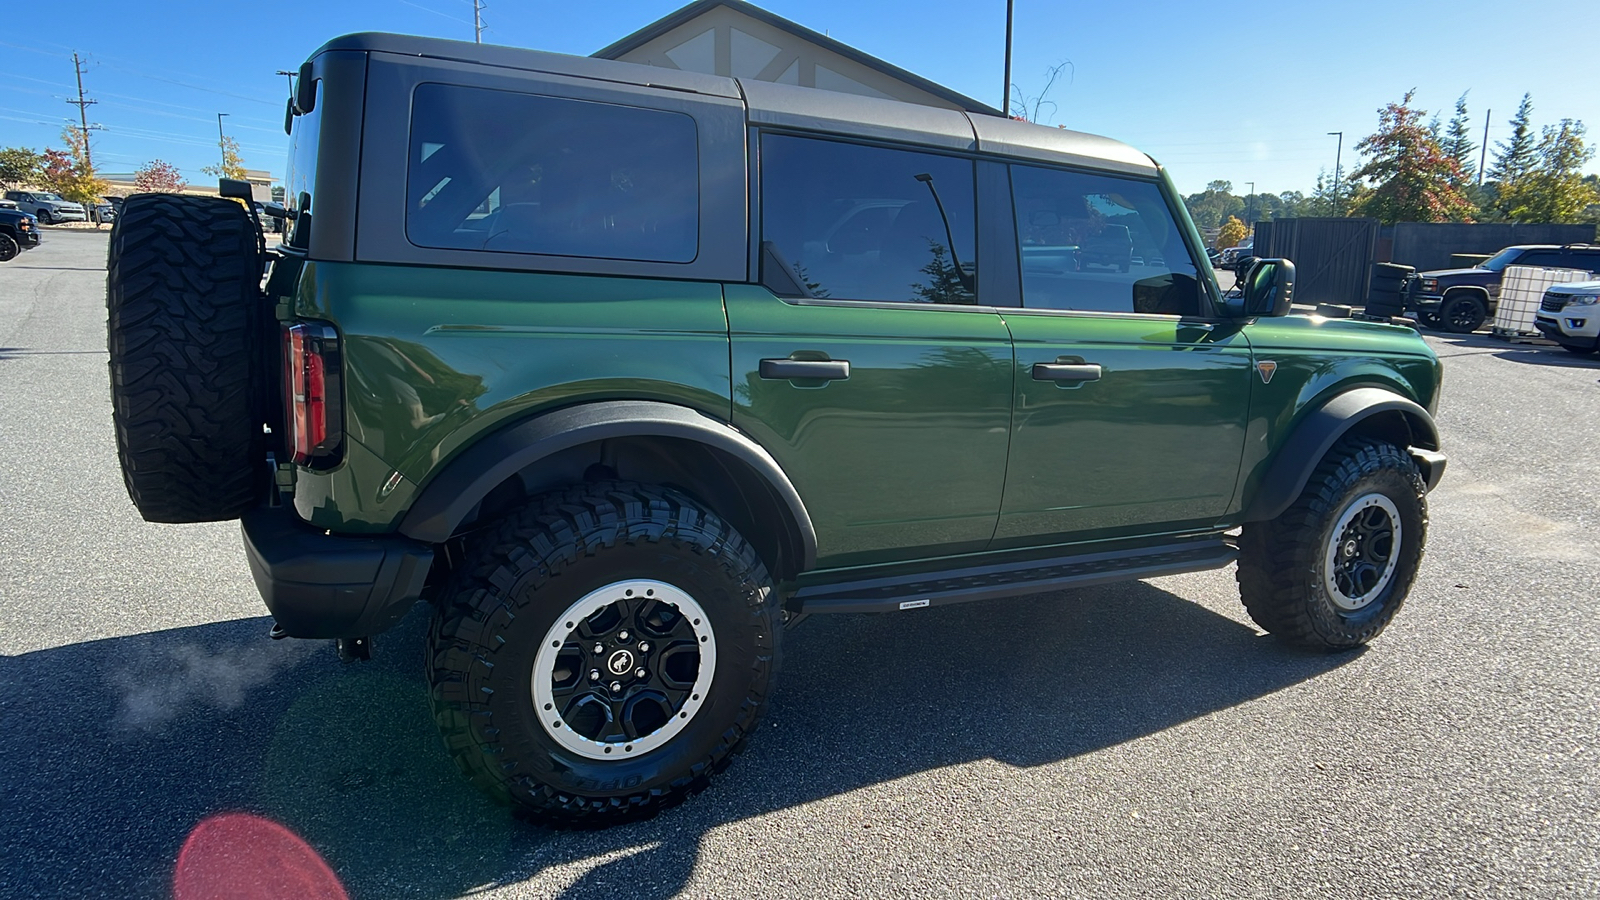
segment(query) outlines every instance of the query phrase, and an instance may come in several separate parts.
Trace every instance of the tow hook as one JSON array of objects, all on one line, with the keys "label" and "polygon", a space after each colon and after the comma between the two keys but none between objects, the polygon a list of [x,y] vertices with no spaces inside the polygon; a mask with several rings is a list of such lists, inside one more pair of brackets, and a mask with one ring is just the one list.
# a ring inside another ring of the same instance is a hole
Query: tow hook
[{"label": "tow hook", "polygon": [[372,638],[368,636],[349,638],[339,638],[335,640],[336,649],[339,659],[346,664],[357,661],[369,661],[372,657]]}]

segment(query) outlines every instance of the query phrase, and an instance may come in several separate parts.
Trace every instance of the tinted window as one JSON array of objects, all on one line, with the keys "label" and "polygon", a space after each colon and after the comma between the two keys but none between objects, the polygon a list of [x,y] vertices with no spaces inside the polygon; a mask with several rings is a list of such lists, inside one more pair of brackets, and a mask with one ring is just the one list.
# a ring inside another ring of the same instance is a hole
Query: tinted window
[{"label": "tinted window", "polygon": [[973,162],[932,154],[770,134],[762,138],[762,240],[769,245],[762,264],[788,266],[791,276],[812,296],[839,299],[970,304],[975,302],[975,211]]},{"label": "tinted window", "polygon": [[1553,250],[1537,250],[1526,252],[1517,258],[1513,265],[1519,266],[1560,268],[1567,263],[1560,252]]},{"label": "tinted window", "polygon": [[1011,169],[1023,278],[1024,307],[1198,316],[1202,310],[1199,281],[1180,229],[1156,183],[1101,175],[1018,166]]},{"label": "tinted window", "polygon": [[685,114],[492,90],[425,84],[415,90],[408,170],[406,230],[411,241],[422,246],[665,262],[691,262],[697,254],[698,180],[695,121]]},{"label": "tinted window", "polygon": [[1592,250],[1578,250],[1572,251],[1573,257],[1569,265],[1574,268],[1590,271],[1600,270],[1600,251]]}]

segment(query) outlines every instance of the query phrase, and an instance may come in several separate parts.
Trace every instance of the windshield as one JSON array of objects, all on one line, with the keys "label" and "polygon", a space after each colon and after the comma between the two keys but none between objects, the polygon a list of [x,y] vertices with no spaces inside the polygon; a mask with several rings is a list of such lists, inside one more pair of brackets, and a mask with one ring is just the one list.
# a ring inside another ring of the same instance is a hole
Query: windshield
[{"label": "windshield", "polygon": [[1498,273],[1511,264],[1522,254],[1524,248],[1516,247],[1504,249],[1489,259],[1479,264],[1478,268],[1489,270]]},{"label": "windshield", "polygon": [[35,196],[42,200],[55,201],[62,201],[65,199],[56,194],[48,192],[41,192],[35,195]]}]

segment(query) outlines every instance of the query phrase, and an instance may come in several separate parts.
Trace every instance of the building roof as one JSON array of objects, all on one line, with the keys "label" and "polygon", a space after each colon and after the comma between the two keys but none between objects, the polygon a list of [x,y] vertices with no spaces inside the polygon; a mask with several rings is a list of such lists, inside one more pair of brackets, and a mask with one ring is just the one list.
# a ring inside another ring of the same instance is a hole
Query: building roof
[{"label": "building roof", "polygon": [[993,116],[1002,116],[1001,111],[885,61],[742,0],[697,0],[595,52],[593,58],[617,59],[630,52],[717,7],[724,7],[760,21],[890,77],[904,82],[968,111]]}]

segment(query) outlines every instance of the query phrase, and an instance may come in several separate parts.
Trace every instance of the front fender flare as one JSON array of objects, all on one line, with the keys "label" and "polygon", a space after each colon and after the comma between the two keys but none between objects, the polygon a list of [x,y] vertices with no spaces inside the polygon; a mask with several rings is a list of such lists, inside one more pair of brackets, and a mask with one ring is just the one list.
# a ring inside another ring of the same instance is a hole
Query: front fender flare
[{"label": "front fender flare", "polygon": [[764,448],[727,424],[690,408],[654,401],[599,401],[552,411],[509,425],[477,441],[428,482],[398,527],[402,535],[434,545],[448,540],[480,501],[499,484],[526,467],[563,450],[606,439],[629,437],[669,437],[699,442],[738,459],[764,481],[788,512],[798,545],[802,571],[815,564],[817,545],[815,529],[800,495],[776,461]]},{"label": "front fender flare", "polygon": [[1299,497],[1314,470],[1337,441],[1362,422],[1386,413],[1397,413],[1403,416],[1410,434],[1409,448],[1423,471],[1424,481],[1431,490],[1444,470],[1444,457],[1440,453],[1437,427],[1431,415],[1420,405],[1388,389],[1361,386],[1336,395],[1306,415],[1278,452],[1244,516],[1246,522],[1266,521],[1277,517]]}]

